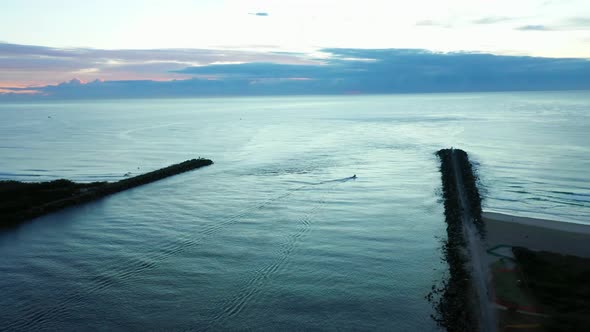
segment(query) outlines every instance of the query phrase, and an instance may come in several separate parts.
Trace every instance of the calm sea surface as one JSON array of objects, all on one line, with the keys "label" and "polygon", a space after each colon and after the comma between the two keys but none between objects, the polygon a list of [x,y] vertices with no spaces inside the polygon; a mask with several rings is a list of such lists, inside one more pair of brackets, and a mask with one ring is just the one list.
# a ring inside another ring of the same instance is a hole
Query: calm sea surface
[{"label": "calm sea surface", "polygon": [[212,158],[216,164],[37,219],[14,230],[0,231],[0,330],[198,330],[243,329],[268,330],[295,329],[424,331],[436,329],[431,306],[424,298],[431,286],[446,274],[446,265],[440,262],[440,240],[446,237],[437,160],[433,153],[442,147],[463,147],[478,164],[486,210],[590,224],[590,91],[574,92],[394,95],[380,96],[246,98],[56,102],[40,104],[0,104],[0,179],[35,181],[68,178],[79,181],[118,180],[127,172],[138,174],[198,156]]}]

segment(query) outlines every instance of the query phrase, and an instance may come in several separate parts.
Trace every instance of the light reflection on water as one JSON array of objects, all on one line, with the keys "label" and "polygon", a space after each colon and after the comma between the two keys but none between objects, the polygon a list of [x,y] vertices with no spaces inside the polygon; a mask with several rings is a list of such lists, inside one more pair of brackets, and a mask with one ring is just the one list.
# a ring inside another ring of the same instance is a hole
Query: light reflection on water
[{"label": "light reflection on water", "polygon": [[[216,165],[140,187],[76,208],[47,216],[0,235],[1,304],[0,329],[209,329],[337,329],[432,330],[431,307],[423,297],[446,270],[440,259],[438,238],[445,236],[437,161],[433,153],[441,147],[463,147],[479,164],[487,209],[590,223],[589,145],[585,136],[589,123],[590,96],[583,92],[562,93],[458,94],[349,97],[300,97],[180,100],[136,100],[40,104],[0,105],[0,177],[21,180],[43,180],[66,177],[81,181],[116,180],[128,172],[139,173],[198,156],[212,158]],[[357,180],[345,179],[357,173]]]}]

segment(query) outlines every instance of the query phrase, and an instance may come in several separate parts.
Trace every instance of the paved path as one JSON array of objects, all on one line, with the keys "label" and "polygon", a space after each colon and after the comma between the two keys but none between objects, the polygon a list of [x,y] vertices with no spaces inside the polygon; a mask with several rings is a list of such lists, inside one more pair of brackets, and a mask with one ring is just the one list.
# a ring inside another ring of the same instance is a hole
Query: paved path
[{"label": "paved path", "polygon": [[496,325],[495,310],[492,305],[489,290],[491,286],[489,282],[490,275],[486,256],[485,249],[473,220],[473,216],[470,210],[469,197],[465,192],[465,188],[460,166],[454,150],[451,156],[459,202],[462,212],[462,223],[464,236],[467,242],[467,247],[471,265],[470,268],[472,276],[473,286],[476,291],[477,302],[479,309],[480,329],[484,332],[497,330]]}]

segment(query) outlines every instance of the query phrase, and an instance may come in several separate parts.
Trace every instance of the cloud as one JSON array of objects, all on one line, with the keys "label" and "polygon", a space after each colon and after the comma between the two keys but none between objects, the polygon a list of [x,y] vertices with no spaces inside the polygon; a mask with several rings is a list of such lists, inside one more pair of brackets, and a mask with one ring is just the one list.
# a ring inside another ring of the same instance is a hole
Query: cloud
[{"label": "cloud", "polygon": [[483,17],[472,21],[472,23],[477,24],[484,24],[482,25],[489,24],[493,24],[511,21],[515,19],[516,18],[506,17],[497,16],[494,16],[490,17]]},{"label": "cloud", "polygon": [[345,69],[333,66],[323,65],[293,65],[266,63],[245,63],[241,64],[228,64],[194,67],[189,67],[177,72],[187,74],[193,74],[207,76],[213,76],[228,79],[249,79],[272,78],[284,78],[305,77],[321,75],[326,75],[337,70]]},{"label": "cloud", "polygon": [[517,27],[516,30],[527,31],[562,31],[585,30],[590,30],[590,17],[572,17],[570,18],[564,19],[559,22],[555,24],[547,25],[528,25]]},{"label": "cloud", "polygon": [[423,20],[416,22],[415,26],[435,26],[439,25],[438,23],[432,20]]},{"label": "cloud", "polygon": [[450,24],[442,22],[431,20],[420,20],[422,21],[418,21],[414,24],[417,26],[430,27],[441,27],[450,28],[451,26]]},{"label": "cloud", "polygon": [[0,87],[8,86],[9,82],[20,82],[27,85],[45,85],[52,84],[78,77],[87,81],[98,79],[118,80],[139,79],[158,80],[187,78],[189,77],[176,71],[188,67],[199,65],[206,65],[218,62],[264,62],[294,64],[315,63],[311,59],[298,55],[250,50],[175,49],[119,50],[107,50],[83,48],[73,48],[67,49],[4,43],[0,43]]},{"label": "cloud", "polygon": [[525,26],[520,26],[515,28],[516,30],[523,31],[553,31],[554,29],[544,25],[523,25]]},{"label": "cloud", "polygon": [[590,30],[590,17],[573,17],[566,20],[564,21],[565,25],[571,28],[576,29],[586,30]]},{"label": "cloud", "polygon": [[3,87],[5,88],[0,88],[0,98],[4,95],[30,95],[42,93],[39,90],[27,88],[9,87]]},{"label": "cloud", "polygon": [[583,59],[542,58],[521,56],[504,56],[466,52],[440,53],[419,49],[324,49],[325,56],[321,62],[279,63],[261,61],[188,67],[176,70],[176,74],[192,78],[165,81],[147,80],[115,80],[83,82],[75,81],[36,88],[37,95],[4,94],[4,98],[58,98],[62,99],[101,98],[178,97],[244,95],[338,94],[345,94],[352,91],[367,93],[450,92],[537,90],[590,89],[590,61]]},{"label": "cloud", "polygon": [[265,12],[258,12],[254,13],[249,13],[249,15],[259,16],[264,17],[269,16],[269,14]]}]

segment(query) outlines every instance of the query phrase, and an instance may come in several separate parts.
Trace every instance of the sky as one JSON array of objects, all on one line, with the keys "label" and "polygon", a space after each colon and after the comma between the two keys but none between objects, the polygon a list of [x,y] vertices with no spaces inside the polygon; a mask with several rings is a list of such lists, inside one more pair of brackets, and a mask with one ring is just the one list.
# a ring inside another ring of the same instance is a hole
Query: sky
[{"label": "sky", "polygon": [[[249,63],[262,63],[303,66],[315,65],[317,69],[335,65],[344,58],[337,49],[373,50],[379,54],[360,52],[369,58],[348,59],[366,65],[373,61],[383,61],[381,49],[403,49],[424,50],[438,54],[467,53],[476,55],[483,53],[501,56],[590,59],[590,1],[586,0],[469,0],[427,1],[365,0],[361,1],[331,0],[166,0],[105,0],[97,1],[51,0],[1,0],[0,9],[0,94],[42,93],[40,87],[72,81],[82,83],[101,81],[162,81],[197,79],[212,81],[225,78],[214,70],[185,70],[192,67],[229,66],[253,70],[242,65]],[[316,79],[313,70],[300,77],[272,77],[264,83]]]}]

